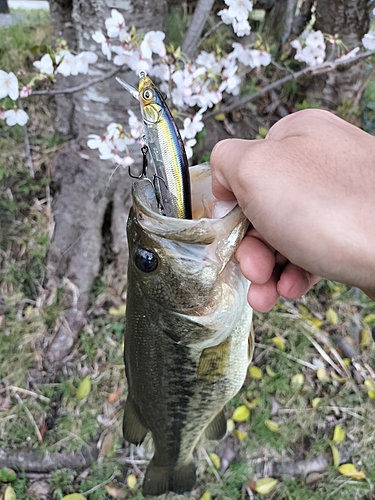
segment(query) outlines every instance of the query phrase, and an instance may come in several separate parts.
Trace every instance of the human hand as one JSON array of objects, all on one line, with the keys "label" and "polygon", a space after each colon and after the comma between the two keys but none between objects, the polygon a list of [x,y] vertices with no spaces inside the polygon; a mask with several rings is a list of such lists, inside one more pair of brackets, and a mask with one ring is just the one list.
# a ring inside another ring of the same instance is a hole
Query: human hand
[{"label": "human hand", "polygon": [[326,111],[316,110],[304,110],[282,119],[271,128],[265,140],[255,141],[232,139],[222,141],[215,146],[211,156],[214,196],[227,200],[236,198],[252,225],[237,252],[242,272],[252,282],[247,299],[256,310],[269,311],[280,297],[295,298],[307,292],[311,285],[317,282],[319,276],[358,286],[374,299],[375,295],[375,208],[373,190],[375,183],[375,138]]}]

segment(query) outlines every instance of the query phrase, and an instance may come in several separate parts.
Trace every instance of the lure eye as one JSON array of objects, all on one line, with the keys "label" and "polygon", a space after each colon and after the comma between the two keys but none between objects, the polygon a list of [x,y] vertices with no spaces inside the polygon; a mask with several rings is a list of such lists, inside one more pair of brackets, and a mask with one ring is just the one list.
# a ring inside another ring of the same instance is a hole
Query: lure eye
[{"label": "lure eye", "polygon": [[153,271],[157,268],[158,264],[158,259],[156,255],[152,252],[148,250],[144,249],[138,249],[135,254],[135,264],[142,272],[149,273]]},{"label": "lure eye", "polygon": [[152,90],[150,89],[145,89],[143,93],[143,96],[144,100],[149,101],[151,101],[153,98],[154,94]]}]

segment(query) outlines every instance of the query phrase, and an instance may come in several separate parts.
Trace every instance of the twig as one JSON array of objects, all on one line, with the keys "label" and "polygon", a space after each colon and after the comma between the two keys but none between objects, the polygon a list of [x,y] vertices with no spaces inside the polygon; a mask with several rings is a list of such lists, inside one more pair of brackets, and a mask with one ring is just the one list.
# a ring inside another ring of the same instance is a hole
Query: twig
[{"label": "twig", "polygon": [[86,491],[81,494],[85,496],[89,494],[90,494],[105,485],[109,483],[116,477],[116,473],[113,473],[110,478],[109,478],[101,483]]},{"label": "twig", "polygon": [[[29,166],[30,176],[33,179],[35,175],[33,163],[31,152],[30,144],[28,134],[27,125],[23,126],[24,132],[25,150],[28,166]],[[19,99],[18,107],[23,110],[23,106],[21,101]]]},{"label": "twig", "polygon": [[[23,394],[37,398],[43,401],[48,402],[50,401],[50,398],[44,396],[36,393],[32,391],[21,388],[14,386],[8,386],[9,389],[15,392],[19,392]],[[0,392],[3,392],[6,388],[2,389],[1,388]]]},{"label": "twig", "polygon": [[215,0],[198,0],[195,10],[193,18],[190,24],[183,41],[181,48],[182,52],[184,52],[190,58],[194,55],[199,39],[211,10]]},{"label": "twig", "polygon": [[205,448],[203,448],[201,449],[205,459],[211,468],[214,475],[216,479],[220,482],[222,482],[222,479],[218,473],[215,466],[212,461]]},{"label": "twig", "polygon": [[317,367],[311,363],[295,357],[294,356],[284,352],[284,351],[274,348],[273,347],[258,343],[253,344],[257,347],[271,350],[272,351],[282,355],[292,360],[297,362],[302,365],[312,369],[312,370],[317,371],[318,367]]},{"label": "twig", "polygon": [[323,358],[324,359],[331,365],[338,374],[342,377],[345,375],[341,369],[336,364],[318,343],[318,342],[313,339],[308,333],[304,332],[303,333],[307,339],[312,343],[315,348]]},{"label": "twig", "polygon": [[41,90],[32,92],[31,96],[38,95],[52,95],[69,94],[84,90],[92,85],[99,83],[111,78],[124,69],[125,65],[123,65],[116,68],[109,73],[95,79],[89,81],[77,86],[69,88],[52,90]]},{"label": "twig", "polygon": [[203,43],[211,34],[214,31],[220,26],[225,23],[222,20],[218,22],[207,31],[202,37],[197,45],[196,49],[198,49]]},{"label": "twig", "polygon": [[334,491],[329,494],[327,498],[329,498],[335,494],[342,488],[346,485],[351,481],[351,479],[347,479],[347,480],[340,484],[341,485],[337,487]]},{"label": "twig", "polygon": [[23,405],[23,406],[28,417],[35,430],[36,435],[39,441],[42,442],[43,442],[43,438],[35,421],[31,413],[25,404],[17,393],[15,393],[14,396],[21,405]]},{"label": "twig", "polygon": [[231,100],[226,106],[223,106],[218,109],[205,114],[203,117],[204,120],[208,119],[220,113],[228,113],[268,93],[272,90],[275,89],[292,80],[296,80],[305,75],[311,75],[328,73],[334,70],[339,66],[352,64],[358,61],[369,57],[375,55],[375,49],[367,52],[362,53],[357,56],[350,59],[344,60],[337,59],[333,61],[323,63],[314,67],[308,67],[288,75],[268,85],[256,92],[238,99]]}]

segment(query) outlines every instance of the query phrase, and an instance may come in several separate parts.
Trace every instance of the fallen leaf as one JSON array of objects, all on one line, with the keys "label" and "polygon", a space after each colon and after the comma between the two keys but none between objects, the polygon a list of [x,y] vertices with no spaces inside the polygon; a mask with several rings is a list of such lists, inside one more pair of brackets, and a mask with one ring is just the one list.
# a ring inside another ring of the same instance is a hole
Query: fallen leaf
[{"label": "fallen leaf", "polygon": [[320,403],[320,400],[321,402],[322,398],[314,398],[311,403],[312,408],[317,408]]},{"label": "fallen leaf", "polygon": [[373,342],[373,341],[370,329],[364,328],[366,329],[362,329],[360,333],[360,344],[363,348],[364,347],[371,345]]},{"label": "fallen leaf", "polygon": [[326,315],[325,315],[328,322],[332,325],[337,325],[339,321],[339,319],[337,313],[331,308],[330,308],[326,311]]},{"label": "fallen leaf", "polygon": [[114,316],[120,317],[125,315],[126,307],[126,305],[125,304],[117,307],[109,307],[108,312],[109,315]]},{"label": "fallen leaf", "polygon": [[34,481],[27,490],[28,497],[36,498],[39,500],[47,500],[48,498],[48,494],[51,487],[51,485],[48,481],[44,480],[40,480],[38,481]]},{"label": "fallen leaf", "polygon": [[91,381],[90,376],[86,376],[80,383],[77,389],[76,398],[80,401],[87,397],[90,393],[91,389]]},{"label": "fallen leaf", "polygon": [[270,377],[274,377],[277,376],[277,373],[275,372],[267,365],[266,367],[266,371],[267,373]]},{"label": "fallen leaf", "polygon": [[10,482],[14,481],[17,477],[16,472],[10,468],[4,467],[0,469],[0,481],[3,482]]},{"label": "fallen leaf", "polygon": [[343,358],[343,363],[344,361],[345,366],[350,367],[351,363],[351,360],[348,358]]},{"label": "fallen leaf", "polygon": [[334,429],[333,442],[338,443],[342,442],[344,440],[345,436],[345,431],[340,425],[336,425]]},{"label": "fallen leaf", "polygon": [[324,321],[317,318],[312,318],[308,320],[319,330],[321,329],[322,324],[323,326]]},{"label": "fallen leaf", "polygon": [[281,350],[285,350],[285,342],[283,338],[279,337],[275,337],[271,339],[274,344]]},{"label": "fallen leaf", "polygon": [[214,116],[215,120],[220,121],[224,121],[225,117],[225,114],[223,113],[219,113]]},{"label": "fallen leaf", "polygon": [[375,326],[375,314],[373,313],[365,316],[363,320],[364,322],[364,323],[368,324],[372,326]]},{"label": "fallen leaf", "polygon": [[69,494],[63,497],[61,500],[86,500],[86,496],[85,498],[82,494],[76,493],[71,493],[73,494]]},{"label": "fallen leaf", "polygon": [[129,492],[128,488],[123,487],[119,487],[116,485],[112,483],[108,484],[104,486],[106,490],[108,495],[116,499],[122,499],[126,498],[129,494]]},{"label": "fallen leaf", "polygon": [[114,436],[113,433],[109,432],[110,433],[106,434],[102,442],[100,449],[101,456],[106,456],[111,452],[113,451],[114,440]]},{"label": "fallen leaf", "polygon": [[276,432],[280,432],[280,428],[279,424],[271,420],[265,420],[265,422],[264,422],[268,429],[276,433]]},{"label": "fallen leaf", "polygon": [[249,372],[250,376],[254,379],[261,379],[262,377],[262,372],[258,367],[254,366],[250,366],[249,368]]},{"label": "fallen leaf", "polygon": [[255,489],[257,493],[264,495],[266,495],[272,492],[275,488],[278,482],[278,480],[271,477],[266,477],[268,478],[262,478],[255,482]]},{"label": "fallen leaf", "polygon": [[327,372],[325,368],[318,368],[316,374],[317,372],[317,378],[322,382],[328,382],[330,381],[330,377],[329,379]]},{"label": "fallen leaf", "polygon": [[347,381],[349,379],[346,377],[341,377],[336,374],[336,372],[332,372],[331,375],[332,379],[338,382],[342,383]]},{"label": "fallen leaf", "polygon": [[3,500],[17,500],[16,494],[14,490],[11,485],[8,485],[6,489],[5,490]]},{"label": "fallen leaf", "polygon": [[252,401],[248,401],[245,399],[243,399],[244,403],[247,407],[249,410],[253,409],[257,406],[259,405],[262,400],[260,396],[255,397]]},{"label": "fallen leaf", "polygon": [[235,428],[235,424],[233,420],[232,419],[228,419],[227,422],[227,432],[229,433],[233,432]]},{"label": "fallen leaf", "polygon": [[331,444],[332,456],[333,460],[333,464],[334,466],[338,466],[340,462],[340,456],[339,452],[337,448],[334,444]]},{"label": "fallen leaf", "polygon": [[116,390],[108,396],[107,400],[109,403],[113,403],[118,400],[119,396],[120,396],[121,390],[120,386],[118,386]]},{"label": "fallen leaf", "polygon": [[209,455],[212,462],[216,469],[220,469],[220,466],[221,464],[219,456],[215,453],[210,453]]},{"label": "fallen leaf", "polygon": [[295,391],[300,390],[303,385],[304,381],[304,375],[302,374],[297,374],[293,376],[291,380],[291,386]]},{"label": "fallen leaf", "polygon": [[354,478],[355,479],[365,479],[366,477],[365,473],[362,471],[358,471],[353,464],[349,463],[342,465],[338,467],[338,470],[342,475]]},{"label": "fallen leaf", "polygon": [[247,433],[245,432],[238,431],[236,428],[233,432],[237,437],[240,441],[244,440],[245,436],[246,438]]},{"label": "fallen leaf", "polygon": [[135,475],[133,474],[129,474],[129,476],[127,478],[127,484],[130,489],[135,489],[137,484],[137,479]]},{"label": "fallen leaf", "polygon": [[232,417],[233,421],[237,422],[241,422],[245,421],[249,418],[250,414],[250,410],[245,405],[241,405],[234,410]]},{"label": "fallen leaf", "polygon": [[375,399],[375,392],[371,391],[368,391],[368,397],[371,399]]},{"label": "fallen leaf", "polygon": [[205,490],[207,491],[201,496],[199,500],[211,500],[211,495],[209,490]]},{"label": "fallen leaf", "polygon": [[364,381],[364,385],[367,390],[373,392],[375,392],[375,384],[373,380],[371,379],[367,379]]}]

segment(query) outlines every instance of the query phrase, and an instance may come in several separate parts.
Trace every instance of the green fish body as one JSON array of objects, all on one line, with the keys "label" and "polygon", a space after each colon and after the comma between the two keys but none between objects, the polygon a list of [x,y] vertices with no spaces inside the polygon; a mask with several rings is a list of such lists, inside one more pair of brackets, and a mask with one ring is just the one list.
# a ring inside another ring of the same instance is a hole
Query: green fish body
[{"label": "green fish body", "polygon": [[211,177],[208,164],[190,168],[193,191],[193,220],[166,217],[159,214],[152,185],[146,180],[136,181],[133,186],[133,203],[128,222],[129,260],[124,359],[128,384],[128,394],[124,415],[124,438],[131,443],[140,444],[149,430],[152,434],[155,452],[146,472],[143,487],[144,495],[158,495],[168,491],[179,493],[191,490],[196,481],[193,451],[203,435],[211,439],[220,439],[226,433],[226,420],[223,412],[225,404],[238,392],[244,381],[253,350],[253,338],[251,329],[252,311],[247,302],[248,281],[242,276],[234,254],[248,227],[248,222],[238,205],[223,216],[215,214],[224,207],[211,194]]}]

